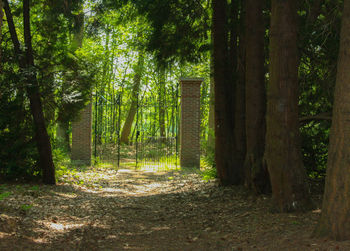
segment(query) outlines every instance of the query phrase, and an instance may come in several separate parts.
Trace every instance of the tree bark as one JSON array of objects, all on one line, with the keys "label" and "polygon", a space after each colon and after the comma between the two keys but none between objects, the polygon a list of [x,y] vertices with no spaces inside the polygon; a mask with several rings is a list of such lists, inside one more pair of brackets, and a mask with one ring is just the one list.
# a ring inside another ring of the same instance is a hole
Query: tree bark
[{"label": "tree bark", "polygon": [[122,129],[121,137],[120,141],[125,144],[129,144],[129,138],[132,126],[137,110],[138,96],[141,82],[141,78],[143,69],[144,59],[143,55],[140,54],[138,61],[138,64],[135,70],[134,80],[134,84],[133,89],[131,95],[131,104],[129,109],[128,114]]},{"label": "tree bark", "polygon": [[238,184],[242,184],[242,177],[241,170],[234,160],[233,154],[235,153],[234,123],[234,112],[232,103],[234,99],[234,89],[232,85],[230,74],[228,67],[230,64],[228,60],[228,46],[227,17],[226,13],[227,7],[227,0],[213,0],[213,25],[212,29],[213,35],[213,52],[215,92],[215,159],[218,176],[221,185]]},{"label": "tree bark", "polygon": [[342,21],[340,40],[340,47],[338,60],[336,84],[334,97],[333,118],[330,135],[330,140],[329,147],[325,191],[323,201],[321,218],[315,230],[314,235],[318,237],[322,237],[326,236],[338,240],[350,240],[350,148],[350,123],[349,119],[350,107],[350,73],[349,69],[350,59],[350,0],[345,0]]},{"label": "tree bark", "polygon": [[314,0],[311,6],[310,7],[306,22],[307,27],[308,26],[313,24],[316,20],[320,14],[322,9],[322,5],[324,1],[325,0]]},{"label": "tree bark", "polygon": [[165,102],[166,96],[165,98],[166,93],[165,78],[165,69],[160,69],[159,93],[159,123],[160,133],[160,137],[163,137],[162,142],[165,142],[165,138],[164,140],[165,134]]},{"label": "tree bark", "polygon": [[8,1],[4,0],[4,6],[8,24],[16,55],[18,58],[20,67],[24,74],[26,85],[26,89],[30,103],[30,107],[34,122],[35,134],[36,141],[39,154],[39,164],[43,172],[42,176],[44,184],[56,184],[55,175],[55,168],[53,163],[50,139],[47,132],[45,122],[41,100],[35,69],[33,54],[31,39],[30,20],[30,11],[29,0],[23,0],[23,21],[24,29],[25,49],[25,53],[20,49],[20,45],[14,24]]},{"label": "tree bark", "polygon": [[215,90],[214,92],[215,87],[213,86],[215,86],[213,74],[213,60],[211,55],[211,60],[210,65],[211,63],[210,70],[210,87],[209,91],[210,95],[209,100],[209,113],[208,126],[209,128],[208,133],[207,150],[209,151],[213,151],[215,147],[215,138],[214,134],[215,130],[215,115],[214,117],[215,109]]},{"label": "tree bark", "polygon": [[299,118],[300,125],[307,123],[311,121],[315,121],[328,120],[332,121],[332,116],[331,112],[324,112],[326,113],[321,113],[316,115],[304,116]]},{"label": "tree bark", "polygon": [[[215,100],[215,96],[214,69],[214,58],[213,51],[211,51],[210,54],[210,75],[209,96],[209,105],[208,132],[207,147],[207,151],[210,152],[214,151],[215,147]],[[211,42],[213,42],[213,32],[211,32]]]},{"label": "tree bark", "polygon": [[[231,39],[231,50],[230,55],[232,64],[230,70],[233,72],[231,80],[234,86],[234,101],[233,105],[234,117],[234,136],[235,140],[234,144],[235,148],[234,155],[234,163],[236,164],[237,174],[239,174],[240,178],[239,184],[244,184],[244,179],[245,175],[244,166],[246,151],[246,132],[245,128],[246,124],[245,117],[245,77],[245,55],[246,51],[244,27],[245,11],[243,7],[245,5],[245,1],[236,0],[231,2],[231,33],[234,34]],[[239,7],[240,9],[240,17],[238,18]]]},{"label": "tree bark", "polygon": [[270,177],[272,189],[272,195],[276,210],[280,212],[297,211],[309,209],[310,203],[306,172],[303,165],[300,146],[299,131],[298,108],[298,60],[297,37],[297,1],[291,0],[279,1],[281,0],[272,0],[271,24],[270,33],[270,64],[269,75],[270,79],[267,92],[266,140],[265,157]]},{"label": "tree bark", "polygon": [[263,164],[263,158],[265,147],[265,139],[266,125],[265,121],[266,107],[265,71],[264,66],[265,59],[264,48],[265,27],[263,17],[263,10],[264,2],[260,0],[247,0],[246,5],[246,28],[245,32],[246,38],[246,72],[245,76],[246,86],[246,90],[245,94],[246,100],[246,136],[247,152],[245,160],[246,178],[246,186],[258,194],[266,193],[270,192],[270,185],[269,176],[266,165]]}]

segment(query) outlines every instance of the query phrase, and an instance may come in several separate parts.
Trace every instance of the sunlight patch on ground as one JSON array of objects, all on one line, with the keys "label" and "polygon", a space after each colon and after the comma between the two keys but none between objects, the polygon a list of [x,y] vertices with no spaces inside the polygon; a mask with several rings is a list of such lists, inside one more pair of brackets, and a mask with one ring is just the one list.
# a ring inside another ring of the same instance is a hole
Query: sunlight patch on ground
[{"label": "sunlight patch on ground", "polygon": [[75,228],[79,228],[83,226],[85,224],[78,224],[66,223],[66,224],[50,222],[51,223],[46,223],[47,226],[51,229],[55,231],[61,231],[59,232],[63,231],[68,230]]},{"label": "sunlight patch on ground", "polygon": [[133,171],[129,169],[120,169],[119,168],[118,173],[130,173]]},{"label": "sunlight patch on ground", "polygon": [[150,183],[152,184],[137,186],[138,185],[134,185],[135,189],[135,193],[132,194],[151,194],[152,192],[152,191],[156,190],[156,191],[163,187],[164,186],[160,183]]},{"label": "sunlight patch on ground", "polygon": [[155,231],[168,230],[172,229],[171,228],[167,226],[158,226],[150,228]]},{"label": "sunlight patch on ground", "polygon": [[33,239],[33,242],[40,244],[44,244],[49,243],[48,241],[42,238],[36,238],[38,239]]},{"label": "sunlight patch on ground", "polygon": [[121,195],[125,195],[129,193],[124,190],[126,189],[120,188],[105,188],[100,190],[101,197],[117,197]]},{"label": "sunlight patch on ground", "polygon": [[146,171],[157,172],[162,171],[160,172],[169,171],[179,170],[181,169],[179,165],[172,164],[160,163],[150,163],[145,164],[141,164],[137,169],[142,171]]},{"label": "sunlight patch on ground", "polygon": [[115,235],[109,235],[105,238],[108,239],[116,239],[119,237]]},{"label": "sunlight patch on ground", "polygon": [[85,192],[91,193],[94,194],[96,194],[100,192],[93,189],[88,188],[83,186],[75,186],[78,188],[84,191]]},{"label": "sunlight patch on ground", "polygon": [[77,195],[73,193],[65,193],[57,192],[53,192],[54,194],[59,196],[61,197],[68,198],[72,199],[77,197]]}]

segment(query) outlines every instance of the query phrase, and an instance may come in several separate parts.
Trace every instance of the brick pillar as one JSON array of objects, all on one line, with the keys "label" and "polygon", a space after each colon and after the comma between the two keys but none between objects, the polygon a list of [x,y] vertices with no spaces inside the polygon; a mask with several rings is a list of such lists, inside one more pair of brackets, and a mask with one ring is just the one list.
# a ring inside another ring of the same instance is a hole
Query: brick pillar
[{"label": "brick pillar", "polygon": [[91,165],[91,143],[92,121],[92,105],[90,102],[80,113],[80,118],[76,121],[72,123],[72,142],[71,159],[80,161],[84,164]]},{"label": "brick pillar", "polygon": [[180,135],[180,163],[181,167],[200,167],[200,86],[204,79],[194,78],[184,78],[180,79],[181,93],[181,112]]}]

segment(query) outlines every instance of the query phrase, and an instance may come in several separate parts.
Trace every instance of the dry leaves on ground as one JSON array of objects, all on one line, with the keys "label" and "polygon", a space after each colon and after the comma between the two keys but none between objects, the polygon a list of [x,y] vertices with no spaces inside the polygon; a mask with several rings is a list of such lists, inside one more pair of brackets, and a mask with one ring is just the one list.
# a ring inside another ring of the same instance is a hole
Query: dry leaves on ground
[{"label": "dry leaves on ground", "polygon": [[239,187],[218,187],[215,181],[205,182],[195,173],[175,171],[165,172],[156,172],[128,169],[92,168],[65,177],[57,186],[0,184],[0,191],[7,191],[7,196],[0,201],[0,250],[339,250],[350,250],[350,242],[336,242],[325,239],[313,239],[309,237],[319,217],[319,212],[310,212],[303,214],[273,214],[269,212],[270,199],[265,197],[253,197]]}]

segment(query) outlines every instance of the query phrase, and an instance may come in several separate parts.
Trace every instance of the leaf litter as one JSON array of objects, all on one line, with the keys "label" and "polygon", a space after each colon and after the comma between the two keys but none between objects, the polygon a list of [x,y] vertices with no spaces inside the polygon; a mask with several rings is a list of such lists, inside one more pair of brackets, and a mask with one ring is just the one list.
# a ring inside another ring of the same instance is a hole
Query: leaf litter
[{"label": "leaf litter", "polygon": [[215,180],[204,182],[198,173],[174,171],[164,172],[155,172],[136,170],[128,168],[116,170],[91,167],[75,174],[63,176],[57,186],[4,184],[0,186],[0,194],[6,194],[0,201],[0,250],[350,250],[350,242],[337,242],[325,239],[311,239],[310,235],[319,218],[320,211],[294,214],[274,214],[270,212],[271,201],[270,197],[257,197],[250,194],[240,187],[220,187]]}]

